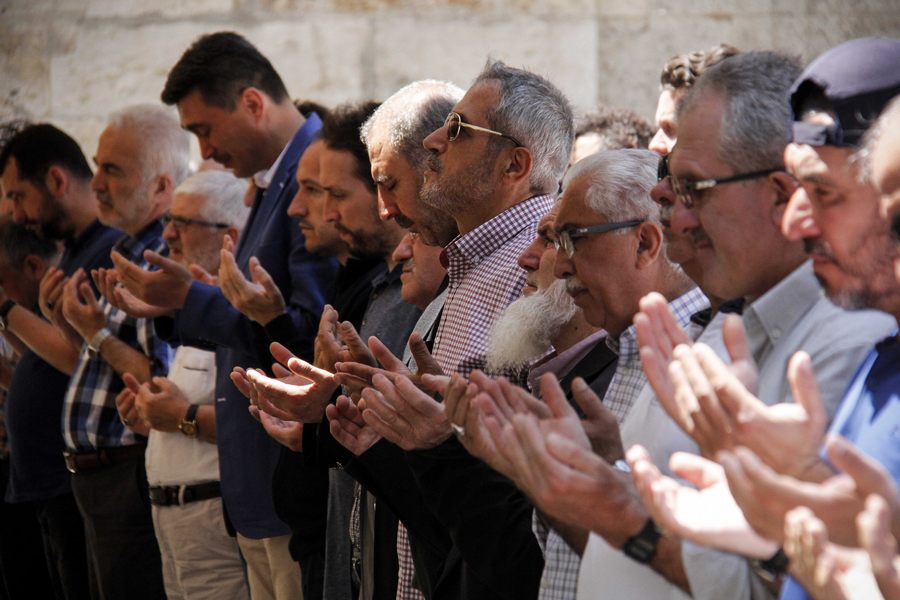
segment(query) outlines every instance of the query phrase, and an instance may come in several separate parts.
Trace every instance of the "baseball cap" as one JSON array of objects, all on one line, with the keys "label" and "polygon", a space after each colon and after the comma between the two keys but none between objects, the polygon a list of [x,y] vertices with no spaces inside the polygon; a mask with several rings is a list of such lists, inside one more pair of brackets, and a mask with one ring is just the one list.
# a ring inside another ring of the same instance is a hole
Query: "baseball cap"
[{"label": "baseball cap", "polygon": [[[874,123],[881,111],[892,98],[900,92],[900,39],[871,37],[852,40],[830,49],[810,63],[791,88],[791,105],[793,113],[793,139],[795,143],[814,145],[858,146],[864,133]],[[835,119],[833,124],[818,124],[800,121],[799,111],[808,97],[819,93],[828,104]]]}]

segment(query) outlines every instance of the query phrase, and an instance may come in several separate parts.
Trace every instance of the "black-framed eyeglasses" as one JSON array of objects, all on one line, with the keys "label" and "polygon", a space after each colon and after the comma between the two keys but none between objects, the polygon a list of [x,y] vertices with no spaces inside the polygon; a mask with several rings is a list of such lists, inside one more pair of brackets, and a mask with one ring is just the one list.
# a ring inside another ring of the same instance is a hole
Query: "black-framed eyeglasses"
[{"label": "black-framed eyeglasses", "polygon": [[167,214],[161,218],[165,226],[171,223],[178,229],[185,226],[194,225],[222,229],[230,227],[230,224],[212,222],[175,215]]},{"label": "black-framed eyeglasses", "polygon": [[693,207],[697,199],[694,193],[700,191],[711,189],[719,185],[764,177],[774,172],[783,170],[779,167],[771,168],[744,173],[722,178],[697,180],[683,179],[677,177],[670,172],[668,166],[669,155],[662,155],[658,164],[658,181],[669,178],[677,199],[683,203],[684,207],[689,209]]},{"label": "black-framed eyeglasses", "polygon": [[463,121],[461,115],[455,112],[450,112],[446,118],[444,123],[447,128],[447,140],[452,142],[457,139],[463,127],[469,129],[502,137],[510,140],[518,146],[525,147],[517,139],[509,135],[483,127],[467,123]]},{"label": "black-framed eyeglasses", "polygon": [[638,226],[645,221],[642,219],[635,219],[627,221],[603,224],[591,226],[574,228],[575,227],[567,227],[557,231],[556,237],[553,241],[556,250],[564,252],[568,258],[572,258],[575,250],[574,243],[575,240],[591,235],[601,234],[621,229]]}]

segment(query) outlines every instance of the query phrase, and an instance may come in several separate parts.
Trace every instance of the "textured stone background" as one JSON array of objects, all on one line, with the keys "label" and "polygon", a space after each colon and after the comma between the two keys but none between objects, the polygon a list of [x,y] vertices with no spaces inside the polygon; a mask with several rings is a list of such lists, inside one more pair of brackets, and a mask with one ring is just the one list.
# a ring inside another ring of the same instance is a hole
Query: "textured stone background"
[{"label": "textured stone background", "polygon": [[659,70],[670,55],[727,41],[742,49],[778,49],[800,55],[805,60],[846,39],[868,35],[900,34],[900,0],[277,0],[0,0],[0,118],[18,115],[53,122],[75,135],[89,156],[109,111],[136,102],[157,101],[168,69],[195,37],[206,32],[230,28],[244,34],[272,60],[294,97],[314,99],[328,104],[367,98],[383,99],[404,83],[426,77],[446,79],[466,87],[489,55],[545,74],[567,93],[577,108],[586,110],[598,101],[632,108],[651,119],[653,115]]}]

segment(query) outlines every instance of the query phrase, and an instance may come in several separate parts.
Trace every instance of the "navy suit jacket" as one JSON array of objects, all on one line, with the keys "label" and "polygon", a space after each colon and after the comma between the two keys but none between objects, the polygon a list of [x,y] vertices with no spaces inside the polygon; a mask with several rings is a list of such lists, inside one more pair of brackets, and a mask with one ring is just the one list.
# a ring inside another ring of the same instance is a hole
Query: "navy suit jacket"
[{"label": "navy suit jacket", "polygon": [[[217,287],[193,282],[184,306],[173,319],[157,319],[158,330],[183,344],[215,350],[217,370],[216,391],[216,417],[222,494],[228,516],[235,529],[246,537],[257,539],[289,534],[289,529],[276,515],[272,498],[272,479],[281,448],[248,413],[248,402],[230,381],[229,374],[234,366],[269,368],[272,362],[265,331],[234,308]],[[303,236],[295,221],[285,213],[297,189],[295,176],[298,160],[321,127],[321,120],[313,113],[289,143],[268,188],[257,196],[241,238],[236,255],[237,264],[248,278],[248,258],[255,256],[272,277],[285,299],[287,311],[307,342],[306,348],[300,348],[299,353],[310,358],[319,319],[326,299],[330,297],[338,266],[335,260],[312,255],[305,250]]]}]

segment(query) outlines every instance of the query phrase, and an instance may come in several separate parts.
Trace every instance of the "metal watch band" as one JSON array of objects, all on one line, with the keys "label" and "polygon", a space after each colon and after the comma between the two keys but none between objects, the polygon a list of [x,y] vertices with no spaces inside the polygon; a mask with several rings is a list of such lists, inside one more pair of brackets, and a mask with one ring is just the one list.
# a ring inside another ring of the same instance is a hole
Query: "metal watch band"
[{"label": "metal watch band", "polygon": [[95,353],[100,353],[100,348],[105,340],[113,334],[107,327],[104,327],[94,334],[94,335],[88,343],[89,349]]}]

